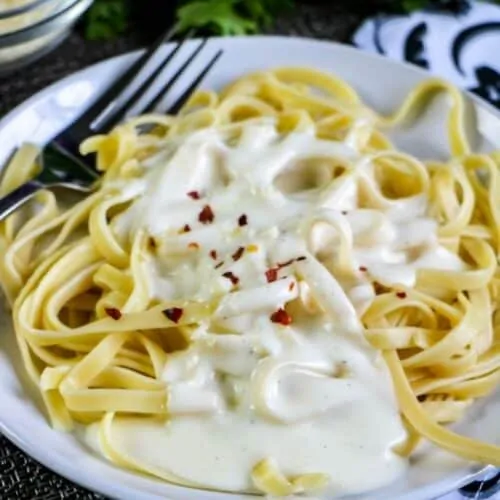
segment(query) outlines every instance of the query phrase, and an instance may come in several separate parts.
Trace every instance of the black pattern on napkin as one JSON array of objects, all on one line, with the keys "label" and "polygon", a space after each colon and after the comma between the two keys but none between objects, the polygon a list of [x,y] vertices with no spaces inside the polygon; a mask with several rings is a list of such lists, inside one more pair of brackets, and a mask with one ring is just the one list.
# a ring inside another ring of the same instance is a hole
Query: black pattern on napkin
[{"label": "black pattern on napkin", "polygon": [[380,16],[365,22],[355,34],[353,38],[354,44],[363,49],[385,55],[394,59],[408,62],[429,70],[434,74],[441,76],[472,92],[500,108],[500,6],[489,3],[463,0],[453,13],[434,8],[404,16]]}]

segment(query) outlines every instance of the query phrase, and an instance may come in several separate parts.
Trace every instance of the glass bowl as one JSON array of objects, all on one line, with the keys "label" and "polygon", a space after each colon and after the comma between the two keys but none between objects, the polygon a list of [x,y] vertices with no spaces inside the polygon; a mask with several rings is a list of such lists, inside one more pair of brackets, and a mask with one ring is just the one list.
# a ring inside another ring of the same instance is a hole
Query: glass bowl
[{"label": "glass bowl", "polygon": [[94,0],[0,0],[0,75],[4,75],[32,62],[47,53],[58,45],[69,33],[74,24],[89,7]]}]

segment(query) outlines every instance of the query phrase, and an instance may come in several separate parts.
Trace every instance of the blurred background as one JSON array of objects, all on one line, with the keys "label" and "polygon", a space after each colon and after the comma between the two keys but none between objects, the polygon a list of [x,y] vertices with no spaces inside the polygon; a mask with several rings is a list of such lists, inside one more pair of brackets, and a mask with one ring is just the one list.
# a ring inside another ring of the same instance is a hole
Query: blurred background
[{"label": "blurred background", "polygon": [[168,27],[179,21],[180,31],[193,28],[200,34],[231,34],[274,33],[305,36],[348,42],[363,20],[371,16],[402,14],[426,7],[438,11],[455,14],[466,11],[469,6],[469,0],[143,0],[0,0],[0,116],[37,90],[62,77],[94,62],[146,45]]}]

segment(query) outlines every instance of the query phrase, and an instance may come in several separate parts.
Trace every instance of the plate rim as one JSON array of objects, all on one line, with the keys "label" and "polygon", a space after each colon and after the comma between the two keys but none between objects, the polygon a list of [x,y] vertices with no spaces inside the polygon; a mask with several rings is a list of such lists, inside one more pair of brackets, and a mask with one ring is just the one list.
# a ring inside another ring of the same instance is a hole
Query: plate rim
[{"label": "plate rim", "polygon": [[[52,458],[51,453],[44,453],[42,449],[32,444],[19,433],[11,431],[4,421],[0,419],[0,432],[3,436],[29,456],[56,474],[92,492],[120,500],[126,495],[133,494],[142,500],[164,500],[168,497],[149,492],[140,491],[127,485],[116,485],[111,481],[87,474],[71,463],[64,463],[63,459]],[[415,77],[424,77],[431,78],[435,75],[405,61],[397,61],[381,55],[365,51],[353,45],[331,40],[297,36],[275,35],[263,35],[223,37],[210,37],[208,40],[220,43],[241,42],[280,42],[306,44],[333,48],[358,57],[380,61],[395,68],[402,67],[414,73]],[[98,73],[100,69],[110,63],[115,64],[137,57],[147,49],[137,49],[98,61],[71,73],[41,89],[20,103],[0,118],[0,131],[18,115],[29,108],[36,102],[55,92],[57,88],[63,87],[86,73]],[[452,472],[441,480],[419,487],[416,491],[400,496],[400,500],[410,500],[414,494],[419,494],[418,498],[433,498],[444,495],[480,478],[497,469],[495,466],[476,464],[478,471],[467,473]],[[478,96],[465,89],[458,89],[476,105],[500,119],[500,110]],[[220,498],[235,498],[234,494],[219,493]],[[194,494],[199,491],[209,493],[208,490],[192,490]],[[368,498],[372,495],[368,492],[362,496]],[[194,37],[190,42],[201,40]],[[138,475],[133,472],[127,471],[130,475]],[[250,495],[249,499],[258,497]]]}]

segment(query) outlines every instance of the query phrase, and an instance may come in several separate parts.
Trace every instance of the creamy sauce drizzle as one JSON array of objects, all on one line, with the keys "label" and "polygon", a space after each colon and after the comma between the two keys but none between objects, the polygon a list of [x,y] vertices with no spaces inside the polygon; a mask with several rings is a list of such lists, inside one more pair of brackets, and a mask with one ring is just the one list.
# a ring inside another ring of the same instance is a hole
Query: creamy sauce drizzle
[{"label": "creamy sauce drizzle", "polygon": [[[122,238],[142,229],[157,238],[157,252],[147,264],[151,296],[163,300],[199,300],[218,304],[212,318],[193,331],[189,349],[170,356],[162,376],[170,390],[169,410],[172,417],[166,425],[116,425],[116,441],[129,455],[205,487],[234,491],[252,491],[250,470],[261,459],[273,457],[285,475],[324,472],[332,477],[332,487],[338,494],[366,491],[391,482],[405,469],[405,462],[391,450],[405,438],[387,369],[376,352],[364,342],[359,317],[374,297],[372,281],[413,286],[418,268],[463,269],[464,263],[438,244],[436,223],[426,216],[427,200],[424,194],[380,203],[376,208],[360,208],[360,183],[367,189],[376,184],[372,163],[358,151],[355,139],[341,143],[317,139],[314,129],[281,137],[272,120],[260,120],[245,126],[240,138],[231,145],[220,130],[200,131],[166,148],[145,162],[146,177],[130,188],[141,194],[116,224],[115,231]],[[270,316],[285,305],[294,322],[287,327],[271,322]],[[199,222],[200,213],[207,204],[215,216],[212,223]],[[351,175],[335,179],[333,173],[337,166],[354,169]],[[265,271],[278,267],[277,280],[269,283]],[[200,194],[199,200],[186,195],[192,191]],[[351,269],[347,277],[338,270]],[[237,287],[227,274],[237,278]],[[239,224],[244,215],[247,225]],[[181,231],[188,224],[190,232]]]}]

